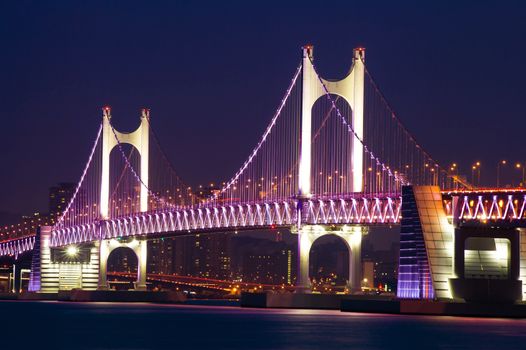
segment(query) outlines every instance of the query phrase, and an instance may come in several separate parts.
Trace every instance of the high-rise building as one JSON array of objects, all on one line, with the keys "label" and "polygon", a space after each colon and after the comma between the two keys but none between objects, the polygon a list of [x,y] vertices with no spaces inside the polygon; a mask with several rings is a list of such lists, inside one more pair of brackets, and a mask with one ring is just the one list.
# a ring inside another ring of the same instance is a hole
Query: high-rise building
[{"label": "high-rise building", "polygon": [[280,243],[280,247],[276,247],[271,251],[263,249],[258,253],[254,251],[245,253],[243,257],[242,270],[242,278],[245,282],[280,285],[289,285],[293,284],[293,273],[292,269],[293,265],[293,257],[292,250]]},{"label": "high-rise building", "polygon": [[138,266],[138,262],[137,258],[135,254],[131,249],[121,247],[112,251],[108,259],[107,266],[107,272],[121,272],[136,273]]},{"label": "high-rise building", "polygon": [[69,183],[65,182],[49,188],[49,214],[52,216],[58,215],[64,211],[75,192],[76,187],[76,183]]},{"label": "high-rise building", "polygon": [[369,260],[364,260],[362,263],[363,272],[362,287],[368,288],[369,289],[373,289],[375,286],[374,274],[375,268],[375,264],[373,261]]},{"label": "high-rise building", "polygon": [[[3,225],[0,226],[0,239],[13,238],[35,233],[38,226],[54,225],[58,216],[65,210],[76,189],[76,184],[72,183],[59,183],[58,185],[49,188],[49,209],[48,214],[45,213],[35,212],[30,215],[22,215],[20,218],[14,215],[4,216]],[[77,194],[82,196],[82,193]]]},{"label": "high-rise building", "polygon": [[231,266],[230,247],[230,243],[231,235],[223,233],[218,235],[207,235],[208,240],[207,242],[206,251],[207,265],[210,272],[210,277],[213,278],[225,280],[230,279],[231,275],[230,270]]},{"label": "high-rise building", "polygon": [[148,273],[161,274],[172,274],[174,269],[173,263],[174,259],[173,255],[174,253],[174,242],[175,238],[161,238],[159,239],[155,239],[148,242],[147,247],[148,252],[147,253],[147,269]]},{"label": "high-rise building", "polygon": [[330,281],[336,285],[340,286],[344,286],[348,283],[349,275],[349,251],[345,243],[338,238],[329,236],[313,246],[310,253],[309,265],[310,275],[313,280],[318,281]]},{"label": "high-rise building", "polygon": [[175,238],[172,258],[173,264],[172,272],[181,275],[189,275],[208,278],[227,280],[231,278],[230,234],[220,233],[215,234],[199,234],[191,236],[179,237]]},{"label": "high-rise building", "polygon": [[200,234],[153,240],[148,243],[148,273],[170,273],[183,276],[192,276],[223,280],[239,280],[249,282],[271,284],[294,284],[296,264],[296,255],[294,245],[281,240],[277,241],[273,240],[239,236],[226,233],[217,233],[213,234]]}]

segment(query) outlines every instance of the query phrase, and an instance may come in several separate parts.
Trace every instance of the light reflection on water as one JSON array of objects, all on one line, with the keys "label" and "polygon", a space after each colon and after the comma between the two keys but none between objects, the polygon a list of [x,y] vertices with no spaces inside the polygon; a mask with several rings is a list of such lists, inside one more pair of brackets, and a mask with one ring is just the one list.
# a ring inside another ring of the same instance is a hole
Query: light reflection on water
[{"label": "light reflection on water", "polygon": [[462,349],[468,348],[487,349],[526,349],[526,320],[394,315],[353,313],[342,313],[338,311],[259,309],[245,309],[227,306],[185,305],[170,305],[139,303],[82,303],[5,301],[0,303],[0,313],[2,317],[0,348],[15,345],[19,349],[38,347],[48,349],[291,349]]}]

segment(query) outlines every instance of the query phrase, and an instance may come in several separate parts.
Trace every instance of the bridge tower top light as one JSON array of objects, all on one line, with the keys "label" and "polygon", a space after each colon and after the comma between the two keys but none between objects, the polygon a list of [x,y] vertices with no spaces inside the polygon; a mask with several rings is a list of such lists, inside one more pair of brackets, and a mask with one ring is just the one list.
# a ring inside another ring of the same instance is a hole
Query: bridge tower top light
[{"label": "bridge tower top light", "polygon": [[363,47],[356,47],[358,48],[354,48],[353,53],[353,57],[355,60],[359,60],[358,59],[364,62],[365,60],[365,48]]},{"label": "bridge tower top light", "polygon": [[303,55],[304,58],[309,57],[311,61],[312,60],[314,59],[313,54],[314,46],[311,44],[307,44],[302,47]]},{"label": "bridge tower top light", "polygon": [[142,108],[141,111],[141,118],[144,118],[150,120],[150,109],[146,108]]},{"label": "bridge tower top light", "polygon": [[105,106],[102,108],[103,114],[103,118],[111,119],[111,107],[109,106]]}]

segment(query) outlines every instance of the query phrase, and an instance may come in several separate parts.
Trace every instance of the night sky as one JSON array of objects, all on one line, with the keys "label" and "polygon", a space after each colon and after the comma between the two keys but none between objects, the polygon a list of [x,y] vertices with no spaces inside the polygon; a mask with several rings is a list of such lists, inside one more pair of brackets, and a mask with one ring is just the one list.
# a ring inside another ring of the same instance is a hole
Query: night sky
[{"label": "night sky", "polygon": [[482,177],[488,184],[495,181],[496,164],[499,159],[526,162],[523,136],[526,129],[526,3],[519,1],[443,1],[424,5],[420,2],[378,1],[373,5],[363,5],[364,1],[327,1],[288,3],[265,1],[180,2],[170,1],[18,1],[0,3],[0,91],[2,130],[0,141],[0,211],[24,213],[47,209],[48,187],[62,181],[78,181],[101,119],[101,106],[111,105],[114,125],[121,131],[132,131],[138,126],[140,107],[151,108],[152,124],[173,164],[184,179],[194,185],[229,178],[243,162],[264,130],[300,60],[300,47],[306,43],[314,43],[317,66],[325,78],[341,78],[348,72],[354,47],[361,45],[367,48],[366,65],[399,117],[428,152],[442,164],[459,163],[463,173],[470,175],[470,165],[477,160],[482,162]]}]

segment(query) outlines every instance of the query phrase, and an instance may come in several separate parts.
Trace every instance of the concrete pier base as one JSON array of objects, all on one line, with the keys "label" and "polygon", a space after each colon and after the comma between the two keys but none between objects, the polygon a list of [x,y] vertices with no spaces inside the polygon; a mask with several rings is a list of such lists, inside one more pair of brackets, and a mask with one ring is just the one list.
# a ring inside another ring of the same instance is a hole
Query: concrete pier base
[{"label": "concrete pier base", "polygon": [[58,296],[58,293],[43,293],[37,292],[24,292],[22,293],[17,295],[17,300],[47,300],[45,301],[53,300],[57,300]]},{"label": "concrete pier base", "polygon": [[58,292],[58,300],[64,301],[81,302],[153,302],[176,303],[181,303],[186,301],[186,297],[182,292],[172,291],[163,291],[157,292],[132,290],[130,291],[110,291],[98,290],[94,291],[78,290]]},{"label": "concrete pier base", "polygon": [[381,313],[397,314],[416,315],[432,315],[453,316],[476,317],[499,317],[526,318],[526,304],[521,303],[515,304],[485,303],[472,303],[441,301],[407,300],[372,300],[352,298],[348,298],[341,301],[341,311],[350,312]]},{"label": "concrete pier base", "polygon": [[46,293],[26,292],[19,294],[10,293],[8,294],[0,294],[0,300],[51,300],[60,301],[83,302],[145,302],[168,303],[184,303],[187,299],[183,292],[175,291],[162,291],[158,292],[146,291],[125,291],[75,290],[68,290],[55,293]]},{"label": "concrete pier base", "polygon": [[285,308],[308,309],[328,309],[339,310],[340,308],[341,300],[348,295],[321,294],[305,293],[306,294],[296,293],[277,294],[271,293],[242,293],[240,301],[240,305],[243,307],[270,308]]}]

